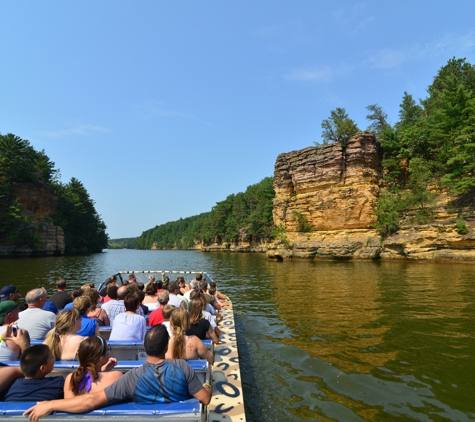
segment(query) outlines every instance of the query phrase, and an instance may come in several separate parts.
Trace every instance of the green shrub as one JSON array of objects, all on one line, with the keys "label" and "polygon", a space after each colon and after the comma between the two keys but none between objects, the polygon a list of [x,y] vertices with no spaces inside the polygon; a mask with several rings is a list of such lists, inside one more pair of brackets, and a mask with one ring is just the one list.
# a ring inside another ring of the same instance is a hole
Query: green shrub
[{"label": "green shrub", "polygon": [[456,223],[456,227],[457,233],[463,235],[463,234],[467,234],[469,230],[469,228],[467,224],[463,218],[459,218]]}]

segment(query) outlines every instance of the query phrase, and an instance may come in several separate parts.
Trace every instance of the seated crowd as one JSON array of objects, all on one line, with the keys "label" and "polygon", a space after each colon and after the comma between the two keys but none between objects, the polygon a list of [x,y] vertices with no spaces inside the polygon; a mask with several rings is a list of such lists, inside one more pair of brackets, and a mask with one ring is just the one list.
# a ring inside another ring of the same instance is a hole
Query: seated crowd
[{"label": "seated crowd", "polygon": [[[201,384],[191,368],[184,360],[205,359],[212,365],[214,357],[201,340],[209,338],[218,345],[220,332],[217,322],[222,318],[218,311],[227,304],[221,301],[228,298],[217,291],[215,283],[209,286],[199,273],[188,285],[182,276],[175,281],[156,281],[153,275],[145,286],[131,274],[124,285],[118,287],[116,276],[109,277],[100,293],[91,282],[68,294],[66,282],[60,279],[56,285],[56,292],[47,301],[47,290],[42,287],[30,290],[25,297],[25,310],[18,303],[21,295],[13,284],[0,289],[0,362],[0,401],[35,401],[54,400],[39,404],[28,411],[30,420],[35,420],[53,411],[81,412],[129,399],[142,403],[178,401],[194,397],[207,405],[211,399],[211,387],[207,384]],[[118,361],[111,357],[107,340],[100,335],[99,327],[111,324],[110,341],[123,341],[132,340],[143,342],[147,363],[122,375],[121,371],[112,371]],[[54,368],[55,361],[78,360],[79,367],[65,377],[46,377]],[[8,366],[8,361],[19,361],[20,366]],[[31,340],[43,341],[43,344],[30,345]],[[74,398],[87,393],[88,400]],[[167,382],[172,385],[178,381],[180,387],[168,387]],[[149,385],[154,385],[154,391],[146,392]],[[181,375],[172,379],[168,379],[178,371]]]}]

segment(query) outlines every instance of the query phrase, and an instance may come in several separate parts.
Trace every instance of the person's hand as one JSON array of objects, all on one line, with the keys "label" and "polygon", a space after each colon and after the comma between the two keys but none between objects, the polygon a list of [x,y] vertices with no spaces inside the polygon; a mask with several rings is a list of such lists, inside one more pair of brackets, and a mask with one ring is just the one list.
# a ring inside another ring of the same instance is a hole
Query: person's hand
[{"label": "person's hand", "polygon": [[17,328],[16,337],[13,333],[13,326],[17,324],[15,322],[8,325],[3,337],[4,341],[8,340],[13,342],[19,347],[22,352],[27,348],[30,347],[30,338],[29,334],[27,330],[21,328]]},{"label": "person's hand", "polygon": [[50,409],[50,402],[46,401],[42,401],[44,402],[39,402],[34,406],[26,410],[23,414],[23,416],[28,416],[29,421],[37,421],[42,417],[47,415],[51,413],[52,409]]},{"label": "person's hand", "polygon": [[116,358],[112,358],[111,356],[106,364],[104,364],[101,368],[102,371],[105,372],[112,370],[117,364],[117,362]]}]

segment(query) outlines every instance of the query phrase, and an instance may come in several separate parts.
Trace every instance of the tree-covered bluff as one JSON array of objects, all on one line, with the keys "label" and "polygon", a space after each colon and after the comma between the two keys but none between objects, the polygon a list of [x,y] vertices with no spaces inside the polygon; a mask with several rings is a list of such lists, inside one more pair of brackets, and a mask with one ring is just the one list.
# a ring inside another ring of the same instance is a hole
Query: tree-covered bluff
[{"label": "tree-covered bluff", "polygon": [[[272,210],[272,202],[275,195],[273,187],[273,180],[270,176],[260,182],[248,187],[245,192],[230,195],[223,201],[219,202],[208,212],[159,225],[142,233],[135,241],[135,249],[177,249],[206,248],[213,244],[219,245],[226,249],[231,248],[240,244],[255,245],[270,241],[273,227]],[[117,242],[119,246],[125,242]]]},{"label": "tree-covered bluff", "polygon": [[60,255],[64,253],[84,253],[99,252],[107,246],[108,238],[105,225],[94,207],[94,203],[83,184],[73,177],[68,184],[60,182],[58,176],[59,172],[44,151],[36,151],[28,141],[12,134],[0,135],[0,255],[8,256],[23,255]]},{"label": "tree-covered bluff", "polygon": [[462,59],[453,59],[440,69],[427,89],[428,96],[417,103],[409,93],[405,92],[400,104],[399,121],[393,125],[389,124],[386,114],[378,104],[369,105],[367,119],[371,122],[366,131],[361,131],[342,107],[332,111],[329,118],[322,122],[323,145],[278,156],[274,177],[276,193],[274,204],[274,221],[281,229],[276,242],[270,246],[268,256],[277,259],[296,257],[380,258],[445,259],[475,260],[475,66]]}]

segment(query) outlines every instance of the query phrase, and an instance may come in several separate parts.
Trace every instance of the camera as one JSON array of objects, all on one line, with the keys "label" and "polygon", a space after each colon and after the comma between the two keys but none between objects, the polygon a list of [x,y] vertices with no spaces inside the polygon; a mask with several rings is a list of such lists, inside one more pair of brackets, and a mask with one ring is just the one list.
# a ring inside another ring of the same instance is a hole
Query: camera
[{"label": "camera", "polygon": [[13,336],[17,336],[18,327],[17,325],[13,325],[12,328],[12,334]]}]

